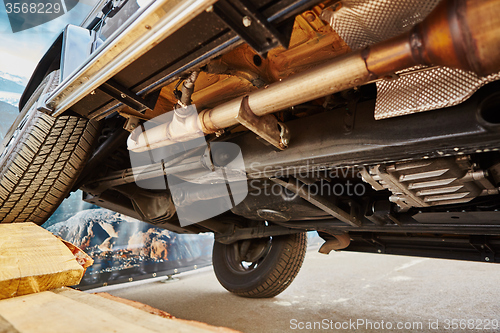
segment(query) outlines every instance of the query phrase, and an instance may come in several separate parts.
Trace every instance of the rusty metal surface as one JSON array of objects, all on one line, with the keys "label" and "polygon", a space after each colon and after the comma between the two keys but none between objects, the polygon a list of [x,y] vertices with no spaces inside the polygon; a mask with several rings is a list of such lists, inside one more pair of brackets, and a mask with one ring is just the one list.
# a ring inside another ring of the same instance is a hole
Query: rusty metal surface
[{"label": "rusty metal surface", "polygon": [[324,254],[328,254],[333,250],[337,251],[346,248],[350,245],[350,238],[348,234],[342,234],[340,235],[331,235],[335,238],[327,240],[323,245],[322,245],[318,251],[320,253]]},{"label": "rusty metal surface", "polygon": [[[319,18],[322,8],[318,6],[296,17],[290,42],[289,49],[279,47],[269,52],[267,58],[263,58],[258,55],[246,44],[242,45],[217,59],[212,60],[206,67],[206,72],[201,72],[195,86],[195,91],[192,96],[193,102],[199,110],[212,107],[230,100],[232,98],[243,95],[262,87],[263,85],[275,82],[297,73],[302,72],[335,57],[349,52],[350,48],[329,25]],[[173,92],[176,81],[162,89],[161,94],[154,112],[148,111],[151,115],[156,116],[164,112],[172,110],[176,100]]]},{"label": "rusty metal surface", "polygon": [[458,10],[459,12],[457,16],[458,24],[462,27],[461,31],[465,44],[470,45],[470,47],[466,50],[474,56],[468,56],[471,67],[474,72],[484,75],[500,71],[500,48],[497,42],[497,38],[500,33],[500,13],[498,0],[464,0]]},{"label": "rusty metal surface", "polygon": [[252,49],[245,45],[243,45],[233,51],[221,57],[220,61],[228,67],[248,70],[258,75],[267,83],[273,83],[294,74],[304,71],[330,59],[337,57],[350,51],[349,47],[330,26],[319,17],[323,10],[319,5],[312,9],[301,14],[296,17],[290,42],[288,49],[281,47],[271,50],[268,54],[267,58],[262,58],[256,63],[254,59],[256,54]]},{"label": "rusty metal surface", "polygon": [[248,105],[248,97],[243,98],[239,113],[236,118],[238,122],[261,137],[263,139],[277,148],[281,150],[286,149],[288,142],[282,138],[278,121],[275,116],[270,114],[259,117],[255,115]]}]

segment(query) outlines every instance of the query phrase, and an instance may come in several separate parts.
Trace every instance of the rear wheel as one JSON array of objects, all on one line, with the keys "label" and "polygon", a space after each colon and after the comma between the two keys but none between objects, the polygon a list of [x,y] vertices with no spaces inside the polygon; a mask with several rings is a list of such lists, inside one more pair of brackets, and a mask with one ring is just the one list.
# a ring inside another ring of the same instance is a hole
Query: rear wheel
[{"label": "rear wheel", "polygon": [[224,244],[215,242],[213,250],[213,263],[215,274],[221,285],[229,291],[240,296],[256,298],[264,298],[273,297],[279,294],[289,286],[299,271],[304,259],[307,245],[307,236],[305,232],[289,235],[258,239],[240,241],[230,244]]},{"label": "rear wheel", "polygon": [[74,116],[63,116],[54,118],[36,110],[33,105],[43,91],[47,91],[47,86],[51,84],[57,75],[53,73],[43,81],[21,113],[2,143],[3,149],[0,156],[0,222],[32,222],[40,224],[46,221],[68,194],[81,171],[89,155],[92,144],[97,133],[97,128],[94,122]]}]

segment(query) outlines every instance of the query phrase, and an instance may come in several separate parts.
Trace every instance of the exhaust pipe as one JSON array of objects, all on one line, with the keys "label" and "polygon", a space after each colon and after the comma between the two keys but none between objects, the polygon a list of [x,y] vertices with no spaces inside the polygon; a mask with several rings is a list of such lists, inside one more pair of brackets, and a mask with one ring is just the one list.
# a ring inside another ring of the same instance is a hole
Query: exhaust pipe
[{"label": "exhaust pipe", "polygon": [[500,0],[443,0],[425,20],[404,34],[335,59],[313,69],[272,84],[264,88],[202,112],[196,116],[196,126],[175,126],[175,119],[171,122],[157,127],[168,127],[168,135],[164,135],[165,131],[156,128],[140,133],[132,133],[128,140],[128,149],[138,153],[153,148],[147,142],[154,141],[156,147],[184,141],[193,137],[217,132],[225,128],[239,123],[238,118],[243,99],[247,98],[249,109],[257,116],[262,116],[363,84],[373,80],[387,76],[404,69],[418,65],[439,65],[471,71],[483,76],[500,71]]}]

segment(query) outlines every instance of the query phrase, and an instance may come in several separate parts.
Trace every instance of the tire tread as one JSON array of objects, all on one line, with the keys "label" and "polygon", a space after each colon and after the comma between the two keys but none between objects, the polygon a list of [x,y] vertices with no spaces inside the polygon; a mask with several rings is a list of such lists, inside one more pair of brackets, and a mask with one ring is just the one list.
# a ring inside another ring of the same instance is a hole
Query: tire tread
[{"label": "tire tread", "polygon": [[44,223],[67,195],[81,171],[90,152],[92,143],[97,135],[97,128],[93,121],[73,116],[63,116],[54,118],[33,109],[26,123],[10,154],[4,157],[0,167],[0,219],[2,223],[30,221],[39,224]]},{"label": "tire tread", "polygon": [[231,292],[239,296],[251,298],[268,298],[276,296],[285,290],[292,282],[298,273],[304,260],[307,247],[307,235],[305,232],[283,236],[279,236],[284,239],[285,243],[281,252],[278,256],[278,261],[271,270],[262,280],[251,289],[240,290],[232,288],[224,284],[222,280],[217,276],[219,280],[224,287]]}]

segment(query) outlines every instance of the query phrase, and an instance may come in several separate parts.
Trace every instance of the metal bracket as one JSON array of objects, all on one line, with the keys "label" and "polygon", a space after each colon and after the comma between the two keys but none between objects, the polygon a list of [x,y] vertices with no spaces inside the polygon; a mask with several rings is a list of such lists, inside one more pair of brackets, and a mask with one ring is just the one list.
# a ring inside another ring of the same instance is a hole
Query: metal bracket
[{"label": "metal bracket", "polygon": [[374,233],[371,233],[367,234],[363,234],[362,239],[377,248],[377,252],[380,253],[386,253],[386,245],[379,240]]},{"label": "metal bracket", "polygon": [[126,2],[120,3],[122,4],[118,3],[121,1],[117,1],[109,0],[104,6],[101,11],[105,16],[106,17],[112,18],[121,8],[125,3]]},{"label": "metal bracket", "polygon": [[132,132],[138,127],[140,118],[133,117],[131,116],[132,117],[127,117],[127,119],[123,127],[126,131],[131,132]]},{"label": "metal bracket", "polygon": [[218,16],[247,43],[258,53],[262,55],[266,53],[270,50],[280,45],[287,48],[287,39],[273,25],[268,22],[267,18],[254,7],[251,2],[244,0],[220,0],[213,5],[214,13]]},{"label": "metal bracket", "polygon": [[118,114],[125,118],[126,120],[125,124],[124,124],[123,128],[129,132],[132,132],[138,127],[140,120],[150,121],[152,117],[144,114],[132,109],[127,107],[123,107],[122,109],[118,111]]},{"label": "metal bracket", "polygon": [[392,212],[392,207],[393,203],[386,201],[376,201],[370,206],[369,206],[368,210],[365,215],[366,218],[375,224],[380,226],[385,225],[388,223],[394,223],[400,226],[402,226],[401,222],[397,218]]},{"label": "metal bracket", "polygon": [[52,106],[45,104],[52,92],[57,86],[59,83],[59,71],[54,71],[48,75],[46,84],[41,93],[38,99],[37,99],[35,108],[39,111],[47,114],[51,116],[54,110]]},{"label": "metal bracket", "polygon": [[360,98],[356,98],[352,100],[347,104],[347,105],[344,117],[344,122],[343,126],[344,128],[344,132],[346,135],[352,133],[354,126],[355,117],[357,106],[359,99]]},{"label": "metal bracket", "polygon": [[351,209],[349,213],[345,211],[336,205],[329,199],[319,195],[314,195],[310,193],[303,187],[297,185],[295,178],[289,177],[290,182],[286,182],[280,179],[276,178],[271,178],[270,180],[299,195],[303,199],[307,201],[343,222],[353,226],[357,227],[361,226],[362,220],[357,209],[355,204],[351,202]]},{"label": "metal bracket", "polygon": [[39,111],[49,115],[52,115],[54,109],[52,108],[44,102],[49,98],[50,94],[51,93],[47,93],[43,94],[42,92],[42,94],[36,102],[36,109]]},{"label": "metal bracket", "polygon": [[248,96],[245,96],[242,101],[239,112],[236,118],[238,122],[256,134],[260,137],[280,150],[284,150],[288,145],[290,138],[288,129],[284,124],[279,122],[273,115],[256,116],[249,106],[248,100]]},{"label": "metal bracket", "polygon": [[135,118],[133,117],[143,120],[148,121],[152,119],[152,117],[148,115],[146,115],[135,110],[131,109],[127,107],[124,107],[117,111],[122,117],[127,118]]},{"label": "metal bracket", "polygon": [[139,112],[143,111],[147,109],[154,110],[155,105],[148,100],[144,99],[128,89],[122,86],[118,83],[112,80],[108,80],[108,81],[102,84],[98,89],[102,91],[115,99],[120,102]]},{"label": "metal bracket", "polygon": [[246,228],[235,228],[221,234],[219,233],[215,233],[215,241],[225,244],[230,244],[240,240],[246,240],[251,239],[262,238],[271,236],[275,236],[286,235],[304,232],[303,229],[288,228],[280,226],[256,226],[258,227]]},{"label": "metal bracket", "polygon": [[481,260],[487,262],[495,262],[495,252],[492,248],[488,243],[488,239],[484,236],[472,235],[469,240],[470,244],[479,252],[481,256]]}]

